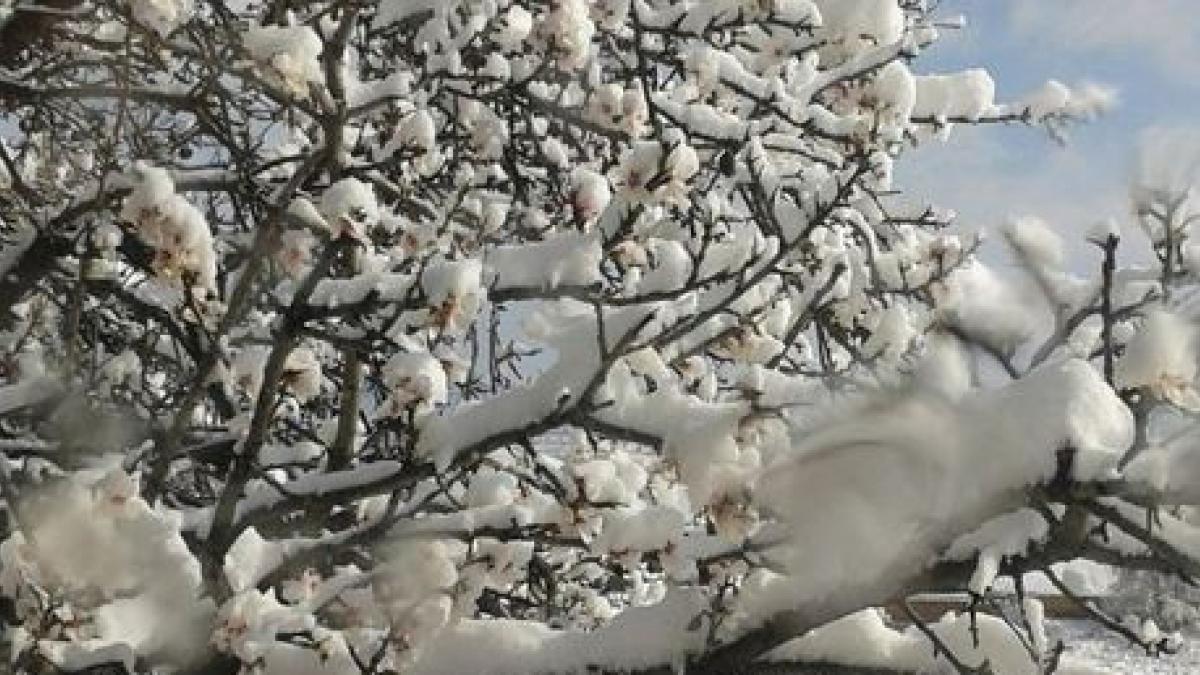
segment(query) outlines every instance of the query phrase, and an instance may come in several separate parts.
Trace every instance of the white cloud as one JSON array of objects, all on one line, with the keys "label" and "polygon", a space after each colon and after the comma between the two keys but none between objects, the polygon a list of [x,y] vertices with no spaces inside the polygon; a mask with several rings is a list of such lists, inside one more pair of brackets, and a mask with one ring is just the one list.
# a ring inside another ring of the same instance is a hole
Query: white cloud
[{"label": "white cloud", "polygon": [[1015,33],[1049,47],[1085,52],[1125,49],[1144,51],[1169,77],[1177,79],[1193,78],[1195,64],[1200,61],[1200,3],[1195,0],[1011,0],[1009,4],[1012,26]]},{"label": "white cloud", "polygon": [[1140,186],[1167,190],[1177,193],[1200,187],[1200,126],[1155,126],[1144,130],[1139,136],[1137,165],[1135,179]]},{"label": "white cloud", "polygon": [[1095,150],[1078,143],[1059,148],[1048,140],[1042,145],[1014,141],[1011,135],[1038,133],[1032,129],[1012,128],[962,127],[954,131],[954,136],[948,144],[929,144],[916,150],[908,159],[903,183],[929,195],[942,205],[955,208],[971,226],[993,226],[1015,216],[1035,214],[1047,218],[1076,221],[1102,217],[1124,208],[1124,175],[1096,159]]},{"label": "white cloud", "polygon": [[[929,199],[936,205],[958,211],[958,225],[969,230],[982,230],[994,235],[998,227],[1013,218],[1031,215],[1042,217],[1063,237],[1070,260],[1088,260],[1085,233],[1095,222],[1111,216],[1124,220],[1128,211],[1128,172],[1097,156],[1097,148],[1078,143],[1059,148],[1048,141],[1043,144],[1023,142],[1012,135],[1037,133],[1030,129],[965,127],[957,129],[948,144],[930,144],[917,149],[901,165],[900,185],[913,195]],[[1117,152],[1116,164],[1125,164],[1124,153]]]}]

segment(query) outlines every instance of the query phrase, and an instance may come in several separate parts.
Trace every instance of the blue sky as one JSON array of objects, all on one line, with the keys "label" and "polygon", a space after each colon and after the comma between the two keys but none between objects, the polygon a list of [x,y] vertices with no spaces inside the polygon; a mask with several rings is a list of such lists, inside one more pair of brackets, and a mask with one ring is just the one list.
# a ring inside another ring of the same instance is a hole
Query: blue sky
[{"label": "blue sky", "polygon": [[1107,116],[1073,131],[1070,145],[1059,148],[1038,130],[1019,127],[958,128],[948,144],[930,143],[909,154],[900,175],[908,188],[960,213],[960,226],[990,229],[1016,215],[1041,215],[1068,239],[1079,238],[1094,221],[1110,215],[1126,219],[1128,186],[1140,134],[1153,127],[1200,127],[1200,0],[942,0],[942,15],[965,14],[969,25],[961,31],[951,31],[915,64],[919,72],[938,72],[985,66],[996,80],[998,101],[1012,100],[1052,78],[1071,85],[1087,80],[1113,86],[1118,92],[1118,105]]}]

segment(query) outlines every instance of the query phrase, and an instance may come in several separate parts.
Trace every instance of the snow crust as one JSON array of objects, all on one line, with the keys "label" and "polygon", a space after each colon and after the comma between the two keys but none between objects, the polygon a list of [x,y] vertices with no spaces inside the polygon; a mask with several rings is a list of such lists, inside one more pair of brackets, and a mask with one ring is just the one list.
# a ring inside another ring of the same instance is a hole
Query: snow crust
[{"label": "snow crust", "polygon": [[987,71],[980,69],[972,69],[958,73],[919,76],[915,77],[916,99],[913,111],[914,116],[946,120],[956,118],[971,121],[977,120],[994,109],[995,83]]},{"label": "snow crust", "polygon": [[[867,609],[835,621],[777,649],[769,655],[769,660],[827,663],[856,667],[894,669],[909,672],[941,672],[952,667],[943,656],[935,653],[928,639],[914,625],[898,631],[887,624],[880,610]],[[978,667],[986,661],[995,675],[1036,675],[1042,671],[1021,642],[1001,618],[979,613],[974,621],[966,614],[951,613],[928,626],[966,667]],[[1113,672],[1067,654],[1061,659],[1057,672],[1079,675],[1105,675]],[[1039,636],[1044,630],[1040,603],[1032,599],[1027,616]],[[1042,656],[1047,643],[1044,637],[1033,645]],[[972,624],[978,631],[978,646],[975,642]]]},{"label": "snow crust", "polygon": [[[1072,360],[1051,364],[1002,388],[971,392],[955,402],[919,389],[871,400],[799,440],[793,454],[769,466],[760,477],[754,494],[757,504],[786,522],[789,542],[776,554],[790,574],[765,578],[760,592],[750,594],[766,614],[801,600],[834,595],[852,585],[868,569],[870,578],[887,578],[893,569],[911,569],[912,560],[929,561],[959,534],[1020,504],[1022,487],[1047,482],[1056,475],[1058,450],[1074,449],[1073,477],[1084,480],[1109,474],[1133,440],[1133,416],[1092,367],[1082,361]],[[856,560],[852,571],[838,561]],[[828,512],[840,514],[836,520],[825,517]],[[978,585],[989,585],[985,573]]]},{"label": "snow crust", "polygon": [[506,620],[464,621],[444,633],[427,648],[426,656],[417,663],[413,672],[431,675],[447,675],[469,672],[484,675],[516,675],[538,671],[583,672],[590,665],[602,663],[609,667],[621,669],[645,668],[665,663],[681,664],[684,657],[702,647],[704,634],[700,627],[689,628],[701,607],[700,598],[685,590],[673,590],[662,603],[651,607],[634,608],[623,612],[609,624],[592,632],[554,630],[538,622]]}]

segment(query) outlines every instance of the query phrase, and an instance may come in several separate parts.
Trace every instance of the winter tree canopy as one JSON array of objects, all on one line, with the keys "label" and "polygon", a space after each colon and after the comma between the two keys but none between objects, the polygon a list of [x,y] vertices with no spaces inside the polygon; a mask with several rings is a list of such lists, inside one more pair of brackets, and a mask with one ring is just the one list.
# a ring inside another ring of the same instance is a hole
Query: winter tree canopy
[{"label": "winter tree canopy", "polygon": [[[893,180],[893,165],[919,144],[953,142],[959,125],[1031,126],[1058,138],[1111,103],[1105,88],[1052,82],[1016,100],[1000,100],[988,71],[928,72],[921,52],[962,23],[929,0],[46,0],[0,7],[0,487],[6,512],[0,555],[6,657],[19,672],[404,673],[735,672],[773,654],[820,661],[890,649],[897,668],[990,666],[997,673],[1042,673],[1063,665],[1019,579],[1052,566],[1075,558],[1190,578],[1200,573],[1200,528],[1187,508],[1200,501],[1196,324],[1200,245],[1190,243],[1197,172],[1151,152],[1134,190],[1131,222],[1097,226],[1087,262],[1074,266],[1052,226],[1030,218],[1010,223],[1000,238],[1022,264],[1019,281],[986,265],[969,225]],[[981,613],[895,633],[870,609],[926,591],[968,591]],[[1139,649],[1169,652],[1178,638],[1091,612]],[[1016,611],[988,616],[1003,578],[1016,579]],[[1118,253],[1141,246],[1143,265],[1117,265]]]}]

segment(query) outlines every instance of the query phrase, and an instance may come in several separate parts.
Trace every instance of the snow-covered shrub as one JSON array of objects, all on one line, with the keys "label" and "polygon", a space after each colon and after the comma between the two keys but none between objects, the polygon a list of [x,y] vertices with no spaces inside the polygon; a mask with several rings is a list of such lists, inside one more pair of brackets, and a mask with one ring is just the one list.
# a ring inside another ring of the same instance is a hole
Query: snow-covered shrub
[{"label": "snow-covered shrub", "polygon": [[[1079,556],[1188,571],[1191,526],[1177,517],[1142,529],[1143,505],[1196,495],[1191,454],[1173,439],[1196,406],[1192,305],[1164,288],[1194,282],[1188,201],[1172,200],[1148,177],[1136,197],[1161,267],[1070,275],[1048,226],[1025,219],[1007,237],[1049,303],[1032,302],[976,256],[979,239],[952,227],[953,216],[904,191],[895,168],[913,145],[949,137],[954,125],[1014,120],[1060,132],[1111,100],[1103,89],[1052,84],[1022,100],[1002,102],[988,72],[926,73],[920,55],[947,25],[933,3],[910,0],[442,0],[272,3],[102,2],[62,15],[52,48],[24,54],[21,83],[0,87],[4,190],[0,279],[0,492],[9,514],[0,544],[0,595],[12,603],[8,644],[14,663],[277,673],[582,671],[677,667],[728,673],[801,633],[900,595],[945,585],[986,594],[1005,576]],[[962,644],[963,620],[934,627]],[[1042,642],[1033,620],[1012,635]],[[1095,239],[1109,263],[1117,238]]]}]

